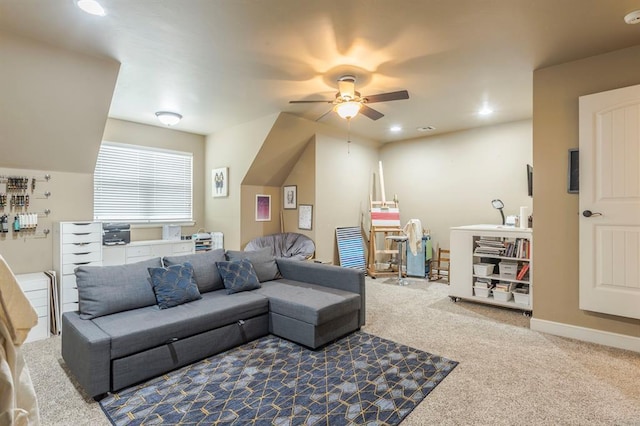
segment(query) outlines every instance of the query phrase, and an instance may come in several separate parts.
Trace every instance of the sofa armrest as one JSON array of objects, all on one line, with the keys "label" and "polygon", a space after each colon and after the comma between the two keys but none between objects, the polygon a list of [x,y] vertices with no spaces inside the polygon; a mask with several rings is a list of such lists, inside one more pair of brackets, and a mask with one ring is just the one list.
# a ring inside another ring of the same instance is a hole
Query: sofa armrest
[{"label": "sofa armrest", "polygon": [[284,258],[276,258],[279,270],[283,278],[347,291],[359,294],[361,299],[360,326],[365,324],[366,309],[365,284],[364,271],[332,265],[320,264],[312,262],[292,260]]},{"label": "sofa armrest", "polygon": [[90,320],[80,319],[78,312],[65,312],[62,317],[62,357],[75,378],[89,396],[94,397],[110,391],[111,361],[111,338],[102,330]]}]

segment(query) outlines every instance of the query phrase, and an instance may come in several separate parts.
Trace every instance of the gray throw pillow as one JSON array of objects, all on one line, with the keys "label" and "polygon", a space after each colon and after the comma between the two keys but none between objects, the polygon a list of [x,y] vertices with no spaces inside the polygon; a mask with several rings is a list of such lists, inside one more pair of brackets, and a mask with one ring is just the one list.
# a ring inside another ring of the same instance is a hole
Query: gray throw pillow
[{"label": "gray throw pillow", "polygon": [[160,257],[149,260],[125,265],[107,266],[79,266],[75,272],[79,298],[79,310],[81,319],[90,319],[118,312],[149,306],[156,305],[156,298],[149,280],[148,268],[162,267]]},{"label": "gray throw pillow", "polygon": [[280,278],[281,276],[274,256],[271,255],[271,249],[268,247],[254,251],[234,251],[228,250],[226,253],[228,259],[233,260],[248,259],[252,265],[260,282],[268,281]]},{"label": "gray throw pillow", "polygon": [[187,255],[173,256],[165,256],[163,260],[164,266],[169,266],[181,264],[188,262],[193,266],[194,276],[196,282],[200,293],[223,289],[224,287],[222,280],[216,266],[216,262],[225,260],[224,249],[216,249],[209,251],[196,253]]},{"label": "gray throw pillow", "polygon": [[166,268],[148,268],[151,281],[158,305],[161,309],[165,309],[180,305],[188,302],[202,298],[199,291],[193,275],[193,268],[188,261],[180,265],[173,265]]},{"label": "gray throw pillow", "polygon": [[218,262],[217,267],[221,275],[228,294],[229,294],[261,288],[260,283],[251,262],[247,259],[240,259],[242,260],[224,261]]}]

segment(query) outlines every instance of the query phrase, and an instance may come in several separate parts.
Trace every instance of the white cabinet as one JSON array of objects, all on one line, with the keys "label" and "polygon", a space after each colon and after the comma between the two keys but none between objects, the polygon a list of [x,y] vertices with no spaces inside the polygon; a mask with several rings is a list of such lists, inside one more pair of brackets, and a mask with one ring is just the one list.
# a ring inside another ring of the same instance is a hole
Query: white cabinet
[{"label": "white cabinet", "polygon": [[463,299],[517,309],[529,312],[533,310],[532,299],[533,287],[532,230],[510,227],[490,225],[473,225],[452,228],[450,236],[451,263],[450,296],[453,300]]},{"label": "white cabinet", "polygon": [[138,241],[132,242],[126,245],[110,246],[103,247],[103,265],[118,265],[138,262],[158,257],[169,256],[174,256],[184,254],[190,254],[195,252],[195,245],[193,240],[149,240],[145,241]]},{"label": "white cabinet", "polygon": [[16,276],[17,281],[28,300],[37,312],[38,320],[37,325],[31,329],[25,342],[29,342],[46,338],[50,336],[50,299],[49,278],[43,273],[30,273],[17,275]]},{"label": "white cabinet", "polygon": [[78,295],[74,270],[79,266],[89,265],[98,266],[102,264],[102,224],[98,222],[60,222],[54,229],[54,265],[58,278],[60,313],[78,310]]}]

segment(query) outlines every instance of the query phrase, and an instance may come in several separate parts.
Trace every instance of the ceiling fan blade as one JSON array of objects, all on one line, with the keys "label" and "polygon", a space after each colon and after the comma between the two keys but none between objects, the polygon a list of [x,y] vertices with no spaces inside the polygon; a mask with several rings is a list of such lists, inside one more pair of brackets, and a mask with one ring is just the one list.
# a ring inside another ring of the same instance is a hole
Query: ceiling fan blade
[{"label": "ceiling fan blade", "polygon": [[403,90],[399,91],[373,95],[363,97],[366,101],[368,103],[383,102],[397,100],[409,99],[409,95],[407,90]]},{"label": "ceiling fan blade", "polygon": [[360,110],[360,113],[369,118],[373,120],[377,120],[383,117],[385,115],[378,111],[371,108],[364,104],[363,104]]},{"label": "ceiling fan blade", "polygon": [[333,103],[333,100],[300,100],[298,101],[289,101],[289,103]]}]

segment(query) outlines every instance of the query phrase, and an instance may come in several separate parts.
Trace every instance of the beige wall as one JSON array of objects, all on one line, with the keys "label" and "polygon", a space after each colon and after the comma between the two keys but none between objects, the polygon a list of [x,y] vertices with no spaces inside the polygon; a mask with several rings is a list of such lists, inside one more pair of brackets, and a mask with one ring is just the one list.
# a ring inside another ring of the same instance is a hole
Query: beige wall
[{"label": "beige wall", "polygon": [[449,231],[452,226],[489,223],[497,224],[501,222],[500,213],[491,207],[491,200],[498,198],[505,202],[504,215],[518,214],[520,206],[532,207],[532,201],[527,192],[526,164],[532,164],[532,124],[530,120],[521,121],[388,144],[382,147],[380,156],[383,163],[386,195],[391,200],[394,194],[398,195],[402,224],[413,218],[420,219],[424,228],[429,228],[434,245],[449,248]]},{"label": "beige wall", "polygon": [[[241,249],[241,183],[279,114],[273,114],[254,121],[230,128],[218,133],[206,137],[205,166],[207,176],[205,190],[205,231],[218,231],[224,233],[224,244],[226,249],[237,250]],[[229,197],[212,198],[211,170],[219,167],[228,167],[228,183]]]},{"label": "beige wall", "polygon": [[[297,185],[297,204],[315,204],[316,194],[316,143],[314,137],[308,144],[300,158],[285,181],[283,185]],[[293,210],[282,210],[283,215],[284,229],[285,232],[295,232],[303,234],[315,241],[315,229],[309,230],[302,230],[298,228],[298,209]],[[280,209],[283,209],[281,204]]]},{"label": "beige wall", "polygon": [[640,45],[602,55],[534,71],[533,139],[534,175],[534,263],[535,289],[533,298],[535,318],[633,336],[640,336],[640,321],[631,319],[583,311],[578,308],[579,285],[578,278],[579,272],[578,255],[579,245],[578,228],[579,216],[578,195],[566,193],[567,165],[567,149],[579,147],[578,132],[578,96],[634,85],[640,83]]},{"label": "beige wall", "polygon": [[[240,247],[242,250],[248,242],[255,237],[272,234],[280,232],[280,211],[279,207],[282,203],[281,195],[282,187],[242,185],[241,190],[241,242]],[[256,221],[256,195],[271,195],[271,220],[267,221]]]},{"label": "beige wall", "polygon": [[[193,153],[193,215],[195,224],[191,226],[182,226],[182,235],[189,235],[205,227],[204,205],[206,181],[205,166],[205,136],[175,130],[114,119],[108,119],[104,134],[103,140],[108,141],[166,149],[189,152]],[[130,238],[135,241],[139,240],[162,239],[162,226],[133,226]],[[93,192],[91,192],[91,203],[93,199]]]},{"label": "beige wall", "polygon": [[371,177],[378,164],[379,146],[369,141],[352,137],[352,143],[348,144],[344,137],[337,134],[316,134],[316,200],[313,210],[313,227],[315,231],[316,257],[323,260],[333,260],[336,265],[338,261],[335,232],[337,227],[360,226],[364,215],[368,214]]},{"label": "beige wall", "polygon": [[[92,220],[93,214],[93,174],[70,173],[21,169],[0,168],[0,175],[7,176],[22,176],[37,179],[35,192],[27,191],[30,196],[30,205],[26,212],[41,213],[36,233],[17,233],[0,234],[0,253],[7,261],[14,273],[19,274],[51,270],[53,266],[53,228],[56,222],[64,220]],[[17,210],[6,206],[0,214],[8,214],[11,224]],[[50,181],[41,181],[46,173],[51,175]],[[52,193],[48,199],[43,195],[46,190]],[[42,215],[46,208],[52,212],[47,216]],[[51,231],[46,237],[42,232],[45,228]],[[5,192],[5,185],[1,184],[0,192]]]}]

